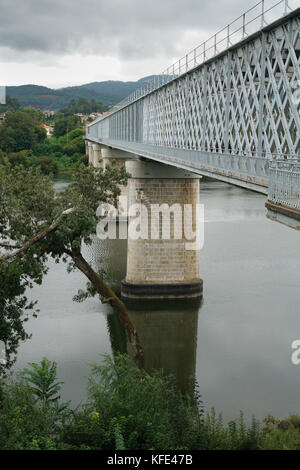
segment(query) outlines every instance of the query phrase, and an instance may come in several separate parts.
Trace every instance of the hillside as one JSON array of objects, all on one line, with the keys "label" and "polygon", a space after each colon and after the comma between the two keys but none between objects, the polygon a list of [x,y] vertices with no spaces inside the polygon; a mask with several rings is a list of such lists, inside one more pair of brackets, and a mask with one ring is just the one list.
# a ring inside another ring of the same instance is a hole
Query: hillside
[{"label": "hillside", "polygon": [[17,98],[23,106],[31,106],[42,109],[58,109],[69,104],[72,99],[83,98],[89,100],[94,99],[98,102],[108,105],[112,105],[117,103],[141,86],[143,82],[148,80],[153,77],[145,77],[137,81],[133,82],[112,81],[96,82],[86,84],[79,86],[68,87],[59,89],[53,89],[37,85],[7,86],[7,94],[12,98]]}]

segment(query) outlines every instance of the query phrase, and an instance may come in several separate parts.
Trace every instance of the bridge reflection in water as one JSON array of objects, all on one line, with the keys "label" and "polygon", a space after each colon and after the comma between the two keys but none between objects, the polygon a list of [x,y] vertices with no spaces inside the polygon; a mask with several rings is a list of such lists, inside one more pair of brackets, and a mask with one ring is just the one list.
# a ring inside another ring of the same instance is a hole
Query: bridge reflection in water
[{"label": "bridge reflection in water", "polygon": [[[125,301],[132,320],[139,334],[144,351],[146,370],[150,372],[154,369],[163,369],[165,374],[172,374],[176,376],[179,387],[184,392],[192,392],[195,377],[196,361],[198,313],[202,302],[198,300],[170,301]],[[131,354],[131,347],[127,340],[123,328],[115,314],[109,314],[108,319],[108,324],[113,352],[118,352]]]},{"label": "bridge reflection in water", "polygon": [[[154,300],[142,301],[126,300],[126,305],[132,320],[139,334],[144,351],[146,368],[149,372],[153,369],[163,369],[165,374],[172,374],[176,376],[180,389],[184,392],[192,392],[195,377],[196,363],[198,316],[201,306],[201,299],[188,299],[178,300]],[[93,254],[94,266],[98,271],[105,272],[108,277],[110,285],[119,293],[121,280],[126,276],[127,240],[101,240],[95,239],[91,248]],[[127,353],[131,356],[131,347],[127,340],[125,332],[116,314],[110,312],[107,317],[107,322],[113,353]]]}]

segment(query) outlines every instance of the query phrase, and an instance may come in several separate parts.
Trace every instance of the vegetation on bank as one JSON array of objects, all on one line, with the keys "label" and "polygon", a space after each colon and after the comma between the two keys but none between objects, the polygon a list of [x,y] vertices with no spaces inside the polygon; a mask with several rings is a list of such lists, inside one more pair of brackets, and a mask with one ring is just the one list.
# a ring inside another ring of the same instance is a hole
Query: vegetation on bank
[{"label": "vegetation on bank", "polygon": [[239,420],[224,424],[221,416],[217,416],[214,410],[205,413],[198,395],[191,397],[183,394],[178,390],[174,376],[164,376],[162,371],[153,371],[151,375],[137,368],[129,357],[117,354],[114,358],[107,356],[101,364],[92,366],[91,374],[88,383],[88,400],[85,404],[73,409],[70,402],[63,403],[59,396],[62,384],[56,377],[56,364],[44,358],[40,364],[32,364],[16,377],[3,379],[0,383],[0,450],[7,450],[163,450],[235,450],[300,449],[300,416],[291,416],[288,420],[280,421],[270,416],[260,425],[254,418],[250,426],[245,423],[242,414]]},{"label": "vegetation on bank", "polygon": [[82,127],[80,118],[69,114],[59,113],[55,116],[54,123],[54,137],[47,138],[46,132],[42,125],[44,121],[44,114],[32,108],[22,108],[15,112],[9,111],[4,122],[0,126],[0,164],[8,164],[12,166],[21,165],[27,168],[32,167],[39,166],[44,174],[72,173],[79,164],[88,165],[88,160],[85,154],[85,144],[84,139],[85,131]]}]

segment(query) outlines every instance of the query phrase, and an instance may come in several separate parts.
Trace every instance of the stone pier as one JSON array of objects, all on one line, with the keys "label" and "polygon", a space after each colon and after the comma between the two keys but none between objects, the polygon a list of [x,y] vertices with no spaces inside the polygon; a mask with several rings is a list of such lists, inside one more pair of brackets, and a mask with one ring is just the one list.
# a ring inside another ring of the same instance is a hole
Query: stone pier
[{"label": "stone pier", "polygon": [[86,151],[88,156],[89,162],[89,164],[91,164],[95,167],[100,167],[101,165],[101,159],[102,157],[101,152],[101,148],[100,144],[96,144],[91,142],[87,142]]},{"label": "stone pier", "polygon": [[[113,165],[118,168],[125,166],[127,161],[136,160],[139,158],[135,155],[121,150],[115,149],[103,145],[101,146],[102,162],[103,167],[104,171],[107,165]],[[120,184],[120,189],[121,191],[120,195],[123,199],[120,201],[119,208],[117,214],[118,220],[123,222],[127,220],[128,193],[128,185],[124,186]],[[124,198],[126,198],[125,201],[126,201],[125,206],[123,206],[124,202]]]},{"label": "stone pier", "polygon": [[102,147],[101,145],[101,149],[103,164],[103,168],[105,169],[107,165],[112,164],[113,161],[115,165],[115,166],[119,168],[125,165],[127,161],[132,160],[136,160],[137,158],[135,155],[121,150],[111,148],[103,145]]},{"label": "stone pier", "polygon": [[140,208],[140,237],[133,236],[129,233],[128,242],[127,265],[127,274],[125,279],[122,283],[122,295],[127,298],[144,299],[193,298],[202,296],[202,281],[199,276],[199,248],[191,249],[191,238],[187,234],[189,226],[196,233],[196,210],[199,199],[199,176],[184,170],[153,162],[136,161],[126,163],[126,169],[131,175],[128,184],[129,232],[132,223],[137,217],[136,208]]}]

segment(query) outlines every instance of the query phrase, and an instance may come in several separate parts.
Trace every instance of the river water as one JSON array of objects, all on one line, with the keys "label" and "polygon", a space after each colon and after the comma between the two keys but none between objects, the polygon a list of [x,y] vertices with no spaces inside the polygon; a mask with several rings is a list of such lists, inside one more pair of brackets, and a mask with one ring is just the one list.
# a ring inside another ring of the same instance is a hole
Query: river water
[{"label": "river water", "polygon": [[[291,343],[300,337],[300,255],[299,232],[267,219],[264,196],[223,183],[211,181],[201,183],[201,200],[205,208],[205,242],[201,254],[200,269],[204,284],[204,298],[202,302],[152,302],[127,304],[139,333],[145,350],[147,367],[160,367],[177,375],[180,386],[184,389],[189,388],[189,377],[196,373],[204,405],[223,412],[225,420],[238,417],[241,409],[249,419],[253,414],[260,419],[270,413],[283,418],[291,412],[300,414],[300,367],[291,363]],[[31,319],[27,324],[27,330],[32,333],[32,338],[21,345],[15,369],[21,369],[29,362],[37,362],[44,356],[58,362],[59,378],[65,381],[62,397],[72,401],[74,406],[85,399],[85,389],[90,363],[100,362],[102,355],[116,350],[127,351],[126,337],[117,319],[108,305],[101,305],[96,298],[77,303],[72,300],[78,289],[85,287],[85,278],[78,272],[67,274],[65,265],[49,261],[50,270],[42,285],[33,289],[30,295],[39,301],[40,313],[38,319]],[[101,267],[99,260],[105,259],[104,266],[117,287],[126,270],[126,246],[124,241],[112,241],[103,246],[99,242],[88,248],[86,255]],[[63,189],[65,182],[59,181],[56,189]]]}]

